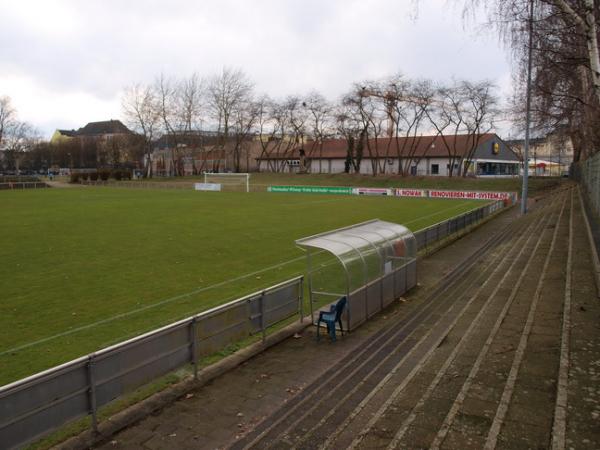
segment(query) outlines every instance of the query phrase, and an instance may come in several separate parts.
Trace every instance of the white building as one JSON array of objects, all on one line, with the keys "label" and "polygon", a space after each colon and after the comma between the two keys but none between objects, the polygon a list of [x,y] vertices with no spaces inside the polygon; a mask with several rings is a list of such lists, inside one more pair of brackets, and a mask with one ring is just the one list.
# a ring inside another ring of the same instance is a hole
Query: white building
[{"label": "white building", "polygon": [[311,141],[286,153],[277,155],[264,155],[256,159],[259,171],[269,171],[276,167],[281,171],[295,172],[304,170],[310,173],[341,173],[346,172],[368,174],[375,172],[383,174],[402,174],[420,176],[449,176],[451,170],[456,175],[463,166],[469,175],[476,176],[508,177],[519,175],[521,162],[517,154],[495,134],[489,133],[480,135],[430,136],[368,139],[360,146],[355,142],[353,146],[345,139],[332,139],[321,142]]}]

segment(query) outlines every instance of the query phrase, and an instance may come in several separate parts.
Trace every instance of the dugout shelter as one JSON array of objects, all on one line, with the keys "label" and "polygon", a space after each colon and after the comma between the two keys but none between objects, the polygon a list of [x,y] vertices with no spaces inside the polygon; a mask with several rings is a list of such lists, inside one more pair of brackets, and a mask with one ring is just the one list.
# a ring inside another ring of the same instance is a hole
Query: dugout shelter
[{"label": "dugout shelter", "polygon": [[353,330],[416,285],[417,273],[416,266],[417,244],[413,232],[401,225],[377,219],[296,240],[296,245],[307,252],[307,275],[311,314],[314,322],[313,305],[334,304],[341,296],[347,296],[348,303],[342,319],[346,330]]}]

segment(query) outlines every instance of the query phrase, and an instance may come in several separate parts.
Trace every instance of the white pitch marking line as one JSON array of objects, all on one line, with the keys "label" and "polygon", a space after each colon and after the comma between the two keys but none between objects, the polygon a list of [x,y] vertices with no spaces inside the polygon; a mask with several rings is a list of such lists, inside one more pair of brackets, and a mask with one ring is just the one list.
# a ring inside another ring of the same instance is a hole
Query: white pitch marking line
[{"label": "white pitch marking line", "polygon": [[[153,303],[124,313],[115,315],[89,324],[84,325],[34,341],[2,351],[0,352],[0,356],[29,348],[66,336],[114,321],[120,319],[131,316],[150,309],[195,295],[205,291],[219,287],[271,270],[302,260],[306,256],[300,256],[275,265],[256,271],[201,288]],[[420,217],[405,223],[408,224],[422,220],[462,206],[471,202],[464,202],[459,205],[439,211],[429,215]]]},{"label": "white pitch marking line", "polygon": [[461,389],[447,415],[431,446],[431,449],[437,449],[442,443],[450,429],[455,419],[478,372],[507,314],[509,309],[512,304],[525,277],[528,268],[542,241],[542,234],[540,234],[539,239],[529,257],[525,267],[522,271],[494,325],[467,377]]},{"label": "white pitch marking line", "polygon": [[[369,393],[343,422],[336,429],[319,448],[327,448],[332,444],[334,440],[360,412],[370,400],[390,379],[413,353],[430,335],[436,327],[432,325],[427,332],[380,382]],[[500,259],[499,255],[494,260],[501,259],[500,261],[490,275],[471,297],[437,340],[415,366],[399,386],[403,389],[421,367],[422,363],[428,359],[451,329],[453,328],[466,310],[474,301],[478,297],[480,292],[486,287],[492,277],[502,268],[502,264],[509,258],[510,250]],[[338,402],[341,403],[363,384],[363,380],[344,397]],[[317,428],[322,425],[333,412],[332,411],[322,419],[313,429]],[[525,234],[524,234],[513,244],[513,248],[519,243]],[[354,448],[359,442],[353,442],[349,448]],[[447,312],[446,314],[450,312],[456,307],[455,303]],[[376,370],[388,357],[372,370]],[[493,262],[490,266],[494,266]]]},{"label": "white pitch marking line", "polygon": [[[244,449],[248,449],[252,447],[269,432],[272,428],[280,423],[290,415],[295,410],[309,398],[305,398],[290,409],[289,409],[281,416],[266,430],[253,439],[254,440],[245,446]],[[380,347],[387,344],[410,324],[416,319],[412,318],[398,330],[395,331],[391,337],[387,338],[384,342],[380,344]],[[343,379],[338,381],[338,385],[340,385],[354,375],[365,363],[363,363],[351,370],[351,372]],[[351,367],[354,362],[362,355],[359,352],[351,361],[347,363],[345,367]],[[486,266],[485,270],[494,265],[496,261],[500,259],[500,255],[497,255],[491,263]],[[301,420],[309,414],[312,409],[307,412],[305,412],[299,420]],[[448,311],[451,311],[457,305],[452,305]],[[433,312],[438,308],[434,308]],[[323,400],[324,399],[320,399],[319,402]],[[285,430],[288,431],[289,427]],[[315,407],[313,404],[313,410]],[[432,314],[430,313],[428,317]]]},{"label": "white pitch marking line", "polygon": [[495,449],[500,431],[507,413],[514,389],[518,373],[527,345],[529,336],[532,328],[537,306],[541,293],[547,271],[555,245],[557,235],[560,228],[560,223],[564,210],[566,202],[565,197],[556,225],[551,243],[534,296],[523,332],[520,339],[509,375],[497,410],[487,437],[484,449],[489,450]]},{"label": "white pitch marking line", "polygon": [[[421,369],[421,365],[417,365],[411,372],[394,391],[386,401],[373,416],[366,425],[360,432],[351,444],[349,448],[356,448],[389,407],[397,398],[416,373],[417,371]],[[501,284],[507,276],[511,269],[510,267],[503,277],[485,303],[449,357],[444,365],[440,370],[424,395],[424,397],[428,395],[429,391],[432,391],[439,382],[452,362],[468,336],[483,315],[484,310],[499,288]],[[424,402],[423,397],[413,409],[413,411],[401,429],[408,428],[408,426],[416,416],[414,410],[418,408],[420,403]],[[513,250],[520,243],[527,233],[535,224],[533,222],[513,245]],[[395,448],[395,442],[399,440],[404,433],[398,432],[387,448]],[[530,235],[527,240],[518,253],[515,260],[521,256],[533,235]],[[431,354],[438,346],[433,346]]]},{"label": "white pitch marking line", "polygon": [[563,309],[563,320],[561,342],[561,351],[558,382],[552,434],[552,450],[561,450],[565,449],[568,387],[569,359],[570,336],[571,324],[571,294],[572,272],[573,236],[573,212],[574,208],[573,195],[573,190],[571,193],[571,205],[569,227],[569,237],[568,254],[566,268],[565,295]]},{"label": "white pitch marking line", "polygon": [[88,324],[60,333],[7,350],[0,352],[0,356],[9,353],[21,350],[50,341],[51,340],[62,337],[119,319],[127,317],[149,309],[153,308],[198,294],[208,290],[223,286],[230,283],[234,282],[271,270],[275,269],[288,264],[302,260],[306,256],[300,256],[266,268],[233,278],[221,282],[172,297],[120,314],[115,315],[105,319]]}]

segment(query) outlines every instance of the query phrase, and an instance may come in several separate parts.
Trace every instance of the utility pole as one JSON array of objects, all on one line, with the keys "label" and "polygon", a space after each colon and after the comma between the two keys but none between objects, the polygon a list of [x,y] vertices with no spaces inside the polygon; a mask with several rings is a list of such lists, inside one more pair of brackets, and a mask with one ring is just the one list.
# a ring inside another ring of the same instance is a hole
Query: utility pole
[{"label": "utility pole", "polygon": [[532,57],[533,35],[533,0],[530,0],[529,21],[529,37],[528,60],[527,88],[526,93],[526,124],[524,148],[524,167],[522,185],[521,212],[523,215],[527,213],[528,181],[528,166],[529,150],[530,128],[531,98],[532,70]]}]

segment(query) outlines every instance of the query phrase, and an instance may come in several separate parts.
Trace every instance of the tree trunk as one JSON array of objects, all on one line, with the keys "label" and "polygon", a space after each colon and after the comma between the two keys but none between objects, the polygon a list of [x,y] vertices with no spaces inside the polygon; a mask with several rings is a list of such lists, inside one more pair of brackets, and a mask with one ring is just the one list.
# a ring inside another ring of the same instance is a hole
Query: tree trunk
[{"label": "tree trunk", "polygon": [[600,56],[598,44],[596,21],[594,11],[594,0],[584,0],[587,27],[586,32],[586,37],[590,61],[590,67],[592,75],[593,88],[599,105],[600,103]]},{"label": "tree trunk", "polygon": [[565,0],[555,0],[555,5],[562,11],[572,18],[577,25],[581,28],[585,36],[588,49],[588,55],[593,85],[593,91],[600,104],[600,54],[598,44],[597,30],[594,7],[594,0],[583,0],[585,15],[583,18],[575,11],[571,7]]}]

